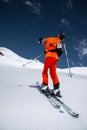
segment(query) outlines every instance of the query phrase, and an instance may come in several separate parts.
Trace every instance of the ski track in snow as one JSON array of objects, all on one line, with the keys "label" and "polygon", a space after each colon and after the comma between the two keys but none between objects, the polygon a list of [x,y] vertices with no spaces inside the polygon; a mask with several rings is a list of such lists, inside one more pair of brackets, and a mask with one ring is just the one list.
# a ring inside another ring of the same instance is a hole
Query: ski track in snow
[{"label": "ski track in snow", "polygon": [[[0,75],[1,73],[0,80],[0,130],[87,130],[87,101],[86,103],[87,95],[87,68],[74,68],[72,69],[73,75],[71,78],[67,75],[68,73],[67,69],[62,70],[58,69],[57,72],[59,74],[59,78],[61,83],[61,91],[63,98],[64,103],[71,107],[75,112],[79,113],[79,118],[75,118],[71,116],[65,111],[61,108],[64,112],[65,113],[60,113],[58,109],[54,108],[43,94],[41,94],[37,87],[32,86],[38,81],[41,83],[42,63],[38,62],[40,61],[35,61],[31,63],[32,64],[25,67],[21,65],[29,61],[20,58],[20,63],[18,62],[19,57],[5,48],[0,48],[0,52],[1,50],[5,55],[4,57],[0,55]],[[50,88],[52,88],[52,82],[50,78],[49,83]],[[9,59],[10,55],[12,59]],[[7,61],[8,62],[11,61],[8,65]]]}]

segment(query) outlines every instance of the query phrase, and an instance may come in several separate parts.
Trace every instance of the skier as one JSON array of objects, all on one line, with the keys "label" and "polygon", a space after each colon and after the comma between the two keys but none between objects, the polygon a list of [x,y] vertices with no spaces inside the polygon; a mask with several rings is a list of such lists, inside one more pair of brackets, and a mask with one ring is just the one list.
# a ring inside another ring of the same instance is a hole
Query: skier
[{"label": "skier", "polygon": [[65,35],[66,34],[62,33],[56,37],[41,38],[40,37],[38,41],[39,43],[44,45],[45,47],[45,55],[46,53],[45,58],[44,65],[42,73],[42,91],[46,91],[49,90],[48,83],[48,68],[50,73],[50,74],[53,84],[53,94],[61,97],[60,90],[59,91],[60,86],[60,82],[58,76],[56,72],[56,66],[60,56],[63,52],[62,41],[65,37]]}]

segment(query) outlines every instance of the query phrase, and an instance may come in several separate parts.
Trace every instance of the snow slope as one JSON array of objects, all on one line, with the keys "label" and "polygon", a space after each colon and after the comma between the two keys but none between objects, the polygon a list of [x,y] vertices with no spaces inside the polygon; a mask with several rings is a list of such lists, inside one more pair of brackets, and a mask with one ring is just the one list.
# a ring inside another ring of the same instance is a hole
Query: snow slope
[{"label": "snow slope", "polygon": [[37,68],[42,68],[43,67],[43,63],[39,62],[36,58],[35,60],[31,59],[30,60],[23,58],[20,56],[16,54],[12,51],[6,48],[2,47],[0,47],[0,52],[4,55],[0,55],[0,64],[4,64],[12,66],[23,67],[23,65],[27,63],[28,61],[29,63],[29,65],[28,63],[26,67]]},{"label": "snow slope", "polygon": [[[84,75],[82,71],[84,69],[84,68],[73,68],[74,71],[75,69],[75,74],[73,70],[73,75],[71,78],[67,75],[69,71],[65,70],[60,70],[59,68],[57,72],[58,72],[61,84],[61,92],[63,96],[63,101],[68,105],[75,111],[80,114],[79,118],[77,119],[74,118],[69,115],[64,111],[64,113],[60,113],[58,109],[54,108],[49,102],[44,95],[39,92],[37,88],[28,86],[35,84],[36,81],[39,81],[41,84],[41,75],[42,69],[41,67],[37,69],[36,65],[37,63],[37,66],[40,66],[39,61],[34,64],[33,63],[33,67],[30,66],[26,67],[21,67],[21,64],[25,63],[24,61],[19,65],[13,53],[12,60],[8,57],[6,62],[2,62],[2,56],[0,56],[0,75],[1,73],[0,80],[0,130],[87,130],[87,101],[86,103],[87,95],[87,72],[87,67],[85,67],[85,69]],[[52,89],[52,82],[50,78],[49,83],[49,84]],[[10,60],[12,63],[8,65],[7,62]],[[80,70],[78,71],[80,71],[80,75],[79,72],[77,75],[76,71]],[[81,76],[81,71],[82,73],[82,75]],[[6,51],[4,52],[3,50],[4,54]]]}]

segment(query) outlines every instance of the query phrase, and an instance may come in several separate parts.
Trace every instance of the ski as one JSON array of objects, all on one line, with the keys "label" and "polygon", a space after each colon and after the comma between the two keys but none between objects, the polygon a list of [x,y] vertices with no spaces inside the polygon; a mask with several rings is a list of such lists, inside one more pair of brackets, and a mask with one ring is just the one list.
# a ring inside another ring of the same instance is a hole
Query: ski
[{"label": "ski", "polygon": [[[43,92],[41,89],[41,91],[47,98],[53,107],[54,107],[58,109],[59,109],[60,114],[61,113],[65,113],[64,112],[61,108],[61,105],[51,94],[50,88],[48,92]],[[39,86],[40,88],[42,87],[40,86]]]},{"label": "ski", "polygon": [[39,90],[41,94],[45,95],[48,100],[51,104],[52,106],[60,110],[61,112],[60,108],[60,105],[58,101],[57,102],[53,96],[52,98],[50,91],[45,92],[41,90],[41,85],[37,83],[34,85],[29,85],[29,87],[35,87]]},{"label": "ski", "polygon": [[52,94],[52,90],[50,88],[49,90],[45,92],[41,90],[41,84],[38,83],[40,82],[36,82],[36,84],[35,85],[31,85],[31,88],[33,86],[37,87],[40,92],[46,96],[49,101],[52,105],[54,107],[59,109],[62,114],[63,112],[60,108],[62,107],[67,113],[75,118],[78,118],[79,116],[79,114],[75,112],[67,105],[62,101],[61,100],[59,97]]},{"label": "ski", "polygon": [[67,113],[76,118],[80,117],[79,116],[79,114],[75,112],[67,105],[56,96],[52,96],[59,102],[60,106],[62,106]]},{"label": "ski", "polygon": [[65,111],[72,116],[76,118],[80,117],[78,116],[80,115],[75,112],[67,105],[62,101],[61,100],[58,96],[55,96],[51,94],[52,89],[51,91],[50,89],[48,94],[46,93],[45,95],[49,97],[50,95],[50,98],[55,98],[53,100],[57,103],[59,104],[57,105],[61,107],[62,106]]},{"label": "ski", "polygon": [[[49,101],[52,105],[53,106],[56,108],[60,108],[60,104],[56,101],[54,97],[52,97],[50,91],[47,91],[45,92],[41,90],[42,93],[47,97]],[[40,89],[41,89],[41,88],[40,87]]]}]

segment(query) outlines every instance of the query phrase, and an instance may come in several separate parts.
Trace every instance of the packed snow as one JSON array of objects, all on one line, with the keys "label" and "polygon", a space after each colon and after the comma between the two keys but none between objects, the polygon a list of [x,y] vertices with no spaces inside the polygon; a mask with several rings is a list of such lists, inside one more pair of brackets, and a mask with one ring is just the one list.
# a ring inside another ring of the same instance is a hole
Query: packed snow
[{"label": "packed snow", "polygon": [[[57,108],[54,108],[43,94],[41,94],[37,87],[32,86],[38,81],[41,83],[42,78],[41,77],[42,70],[43,64],[37,60],[30,59],[32,60],[25,59],[19,56],[10,50],[6,48],[1,47],[0,50],[0,75],[1,73],[0,80],[0,130],[87,130],[87,100],[86,102],[87,96],[87,67],[83,67],[71,68],[71,71],[73,74],[72,78],[68,76],[68,69],[57,69],[57,73],[58,73],[61,84],[61,93],[63,97],[61,100],[63,100],[65,104],[66,104],[72,108],[75,112],[79,113],[79,118],[75,118],[71,116],[61,107],[61,110],[65,113],[61,113]],[[50,76],[49,77],[49,84],[50,88],[53,88],[52,83]],[[31,62],[24,67],[23,68],[23,64],[26,64],[27,62]]]}]

